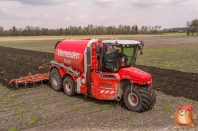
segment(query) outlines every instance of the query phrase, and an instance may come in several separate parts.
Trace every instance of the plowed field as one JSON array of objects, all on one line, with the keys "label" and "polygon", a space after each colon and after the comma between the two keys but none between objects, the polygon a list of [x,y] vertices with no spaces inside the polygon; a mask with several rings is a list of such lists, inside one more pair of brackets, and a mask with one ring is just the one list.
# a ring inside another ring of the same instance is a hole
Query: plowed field
[{"label": "plowed field", "polygon": [[[48,65],[51,60],[53,60],[53,54],[41,52],[4,47],[0,47],[0,82],[3,86],[0,85],[0,130],[41,130],[61,130],[91,130],[95,131],[100,130],[141,130],[139,131],[148,130],[158,131],[161,130],[172,130],[174,123],[170,117],[175,113],[175,107],[190,103],[195,109],[195,114],[198,113],[198,103],[196,102],[198,99],[198,74],[158,68],[149,66],[137,65],[137,67],[151,74],[153,78],[153,88],[155,89],[157,96],[157,102],[153,109],[147,112],[141,113],[137,113],[129,111],[122,107],[121,103],[112,101],[100,101],[90,98],[86,98],[82,95],[78,95],[73,97],[69,97],[64,94],[64,92],[56,92],[47,85],[42,85],[35,87],[14,89],[6,87],[10,79],[28,75],[28,71],[34,74],[47,72],[47,69],[39,71],[37,66],[44,65]],[[188,127],[183,129],[189,129]]]}]

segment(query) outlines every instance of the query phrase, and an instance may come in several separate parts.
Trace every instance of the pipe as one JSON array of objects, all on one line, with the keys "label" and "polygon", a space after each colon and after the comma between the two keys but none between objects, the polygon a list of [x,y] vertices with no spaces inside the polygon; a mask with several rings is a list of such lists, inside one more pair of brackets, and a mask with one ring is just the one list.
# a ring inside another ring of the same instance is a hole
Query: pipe
[{"label": "pipe", "polygon": [[91,48],[92,44],[98,41],[98,39],[92,39],[88,42],[87,47],[87,48],[84,53],[84,72],[85,82],[87,82],[87,89],[88,87],[87,93],[90,94],[91,90],[91,75],[90,77],[91,69],[91,62],[92,64],[91,57],[91,53],[92,55],[91,50]]},{"label": "pipe", "polygon": [[77,72],[68,67],[64,66],[64,65],[59,63],[55,61],[54,61],[49,62],[53,65],[56,65],[61,67],[71,72],[76,76],[80,75],[79,74],[79,72]]},{"label": "pipe", "polygon": [[88,95],[91,91],[91,78],[90,74],[91,70],[91,52],[90,47],[87,47],[87,82],[88,80],[87,84],[88,90],[87,89],[88,93]]}]

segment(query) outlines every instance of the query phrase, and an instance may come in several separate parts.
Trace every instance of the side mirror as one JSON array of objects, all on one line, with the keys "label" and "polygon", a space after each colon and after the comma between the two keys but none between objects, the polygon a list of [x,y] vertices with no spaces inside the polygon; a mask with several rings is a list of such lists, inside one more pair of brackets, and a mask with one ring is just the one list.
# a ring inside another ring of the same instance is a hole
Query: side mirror
[{"label": "side mirror", "polygon": [[97,46],[96,49],[96,53],[101,53],[102,48],[99,46]]}]

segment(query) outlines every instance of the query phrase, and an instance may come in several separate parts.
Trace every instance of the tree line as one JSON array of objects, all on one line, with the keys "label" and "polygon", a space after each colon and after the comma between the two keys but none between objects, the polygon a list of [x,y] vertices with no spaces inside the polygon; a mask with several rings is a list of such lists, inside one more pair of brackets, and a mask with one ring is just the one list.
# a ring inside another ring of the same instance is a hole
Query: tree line
[{"label": "tree line", "polygon": [[64,28],[59,28],[53,29],[36,27],[32,26],[27,26],[24,28],[18,28],[15,26],[9,29],[4,29],[1,25],[0,28],[0,36],[50,36],[69,35],[121,35],[140,34],[155,34],[162,33],[161,28],[161,26],[153,26],[155,27],[147,26],[141,26],[139,29],[137,25],[131,26],[126,25],[112,26],[94,26],[91,24],[88,25],[84,27],[80,26],[79,27],[71,26]]},{"label": "tree line", "polygon": [[195,20],[187,21],[186,25],[187,31],[186,30],[187,36],[192,35],[198,35],[198,19],[193,19]]}]

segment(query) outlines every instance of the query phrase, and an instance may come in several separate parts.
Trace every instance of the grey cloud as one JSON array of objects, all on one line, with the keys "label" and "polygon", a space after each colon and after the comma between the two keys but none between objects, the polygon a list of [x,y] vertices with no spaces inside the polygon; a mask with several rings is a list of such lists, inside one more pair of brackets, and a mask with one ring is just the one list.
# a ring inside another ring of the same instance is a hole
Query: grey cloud
[{"label": "grey cloud", "polygon": [[7,16],[1,9],[0,11],[0,17],[3,18],[7,18]]},{"label": "grey cloud", "polygon": [[[149,0],[133,0],[130,2],[132,6],[141,7],[152,7],[157,5],[164,6],[176,6],[179,5],[177,6],[184,4],[182,3],[186,3],[186,0],[165,0],[161,1],[151,0],[147,1]],[[189,2],[191,0],[187,1]]]},{"label": "grey cloud", "polygon": [[105,6],[113,4],[118,1],[116,0],[94,0],[93,3],[93,4],[103,6]]},{"label": "grey cloud", "polygon": [[5,12],[1,9],[0,10],[0,18],[5,20],[6,19],[10,19],[15,18],[13,19],[17,18],[15,16]]},{"label": "grey cloud", "polygon": [[42,5],[51,5],[59,3],[56,1],[58,0],[1,0],[4,1],[16,1],[22,3],[20,4],[31,5],[35,5],[33,6]]},{"label": "grey cloud", "polygon": [[[17,27],[23,27],[27,25],[31,25],[35,26],[53,28],[64,27],[73,25],[78,26],[85,26],[89,24],[98,25],[102,25],[106,26],[111,25],[117,25],[122,24],[131,25],[138,24],[138,26],[145,25],[150,25],[152,26],[158,24],[162,25],[162,27],[168,27],[181,26],[185,25],[186,21],[196,18],[198,9],[198,4],[197,0],[190,0],[186,1],[182,0],[160,0],[162,1],[151,0],[89,0],[40,0],[0,0],[0,20],[1,26],[8,28],[15,25]],[[176,23],[177,20],[180,23]],[[9,1],[5,3],[4,1]],[[45,6],[43,9],[43,5]]]}]

